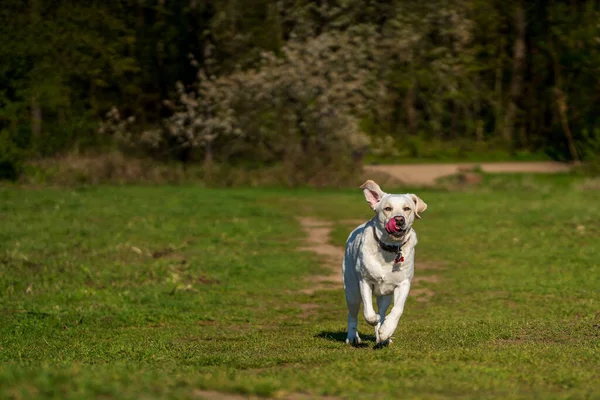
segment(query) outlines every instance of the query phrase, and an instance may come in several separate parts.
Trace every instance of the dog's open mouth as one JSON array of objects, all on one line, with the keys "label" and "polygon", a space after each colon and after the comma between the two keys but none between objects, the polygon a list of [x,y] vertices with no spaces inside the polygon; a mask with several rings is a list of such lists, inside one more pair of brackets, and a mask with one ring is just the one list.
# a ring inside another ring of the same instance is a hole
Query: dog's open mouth
[{"label": "dog's open mouth", "polygon": [[401,230],[401,231],[390,233],[390,235],[397,238],[401,238],[404,237],[406,231],[405,230]]},{"label": "dog's open mouth", "polygon": [[406,231],[406,227],[404,227],[398,224],[394,218],[392,218],[385,224],[385,228],[387,232],[387,233],[395,237],[403,237]]}]

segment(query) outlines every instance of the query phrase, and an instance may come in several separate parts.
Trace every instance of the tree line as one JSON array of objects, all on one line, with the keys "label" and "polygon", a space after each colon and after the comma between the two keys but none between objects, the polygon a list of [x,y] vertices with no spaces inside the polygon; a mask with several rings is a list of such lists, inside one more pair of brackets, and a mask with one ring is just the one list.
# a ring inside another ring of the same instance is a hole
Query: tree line
[{"label": "tree line", "polygon": [[600,102],[600,1],[498,0],[315,0],[77,0],[4,0],[0,9],[0,171],[5,178],[17,175],[22,160],[70,152],[119,148],[126,153],[164,160],[258,166],[284,164],[312,175],[324,166],[344,167],[357,161],[367,152],[401,157],[400,149],[410,147],[414,156],[431,141],[469,146],[486,143],[513,151],[542,151],[560,160],[594,160],[600,147],[597,106]]}]

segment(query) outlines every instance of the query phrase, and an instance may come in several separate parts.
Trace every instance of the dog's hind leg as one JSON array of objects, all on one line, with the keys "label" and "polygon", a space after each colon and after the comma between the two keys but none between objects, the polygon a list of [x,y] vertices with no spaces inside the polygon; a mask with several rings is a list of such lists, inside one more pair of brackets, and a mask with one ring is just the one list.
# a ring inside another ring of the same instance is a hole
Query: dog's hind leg
[{"label": "dog's hind leg", "polygon": [[380,323],[383,323],[385,319],[387,310],[391,304],[393,299],[393,295],[387,295],[383,296],[378,296],[377,299],[378,313],[380,317]]},{"label": "dog's hind leg", "polygon": [[348,333],[346,343],[357,345],[361,343],[361,340],[357,330],[358,322],[358,316],[360,305],[360,298],[351,300],[347,297],[346,299],[349,312],[348,313]]},{"label": "dog's hind leg", "polygon": [[353,345],[357,345],[361,343],[361,340],[357,330],[358,322],[358,317],[361,301],[361,297],[358,278],[353,263],[353,256],[346,254],[343,261],[342,270],[345,294],[348,311],[348,332],[346,342]]},{"label": "dog's hind leg", "polygon": [[[380,343],[379,333],[379,329],[384,322],[386,315],[387,310],[392,302],[393,298],[393,295],[387,295],[383,296],[378,296],[377,299],[378,312],[380,319],[379,323],[375,326],[375,330],[376,342]],[[387,344],[389,343],[384,343]]]}]

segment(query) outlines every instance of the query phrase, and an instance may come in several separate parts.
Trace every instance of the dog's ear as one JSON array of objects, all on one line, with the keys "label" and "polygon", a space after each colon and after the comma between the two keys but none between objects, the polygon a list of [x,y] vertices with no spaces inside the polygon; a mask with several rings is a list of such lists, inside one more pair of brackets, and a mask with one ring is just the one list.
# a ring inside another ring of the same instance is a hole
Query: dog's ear
[{"label": "dog's ear", "polygon": [[378,184],[371,180],[367,180],[360,188],[363,189],[364,194],[367,201],[373,210],[375,209],[377,205],[385,194],[380,188]]},{"label": "dog's ear", "polygon": [[416,217],[420,219],[420,213],[426,210],[427,208],[427,204],[415,194],[410,194],[409,196],[411,197],[415,204],[415,213]]}]

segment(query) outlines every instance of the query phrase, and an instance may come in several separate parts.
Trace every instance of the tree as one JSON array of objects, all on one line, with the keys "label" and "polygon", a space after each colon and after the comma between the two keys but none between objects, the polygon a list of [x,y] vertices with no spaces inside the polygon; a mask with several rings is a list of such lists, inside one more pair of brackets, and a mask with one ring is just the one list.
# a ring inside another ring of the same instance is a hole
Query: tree
[{"label": "tree", "polygon": [[525,11],[523,2],[520,0],[516,4],[514,14],[515,37],[513,51],[513,60],[512,75],[509,93],[509,99],[508,104],[504,118],[502,134],[504,141],[508,143],[512,143],[516,115],[519,101],[521,96],[523,83],[523,75],[525,67],[526,47],[525,41],[526,31]]}]

